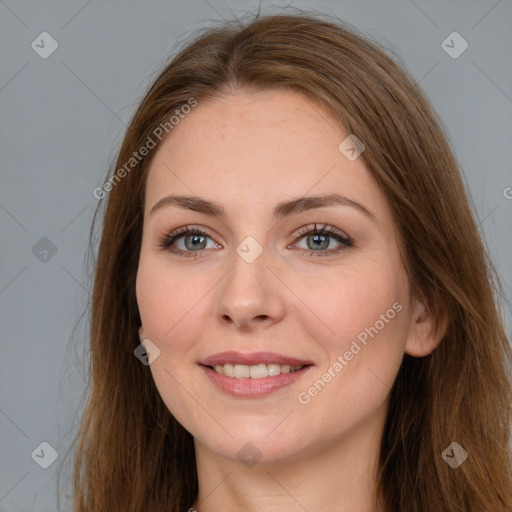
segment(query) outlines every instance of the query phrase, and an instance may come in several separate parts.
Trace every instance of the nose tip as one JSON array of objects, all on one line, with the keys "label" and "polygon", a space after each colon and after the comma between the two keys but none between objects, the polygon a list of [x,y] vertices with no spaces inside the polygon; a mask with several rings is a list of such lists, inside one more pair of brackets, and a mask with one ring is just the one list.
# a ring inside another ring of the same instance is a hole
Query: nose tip
[{"label": "nose tip", "polygon": [[236,325],[240,330],[246,330],[250,328],[253,323],[260,324],[270,320],[270,316],[265,314],[255,315],[257,316],[252,315],[248,312],[239,311],[238,313],[235,311],[233,311],[229,314],[226,313],[222,315],[223,321],[228,324],[232,323]]},{"label": "nose tip", "polygon": [[235,254],[236,261],[220,287],[219,286],[215,309],[220,319],[225,325],[232,324],[239,328],[244,330],[274,322],[282,317],[284,313],[284,307],[280,298],[279,281],[268,268],[266,258],[261,256],[251,263],[247,262],[242,258]]}]

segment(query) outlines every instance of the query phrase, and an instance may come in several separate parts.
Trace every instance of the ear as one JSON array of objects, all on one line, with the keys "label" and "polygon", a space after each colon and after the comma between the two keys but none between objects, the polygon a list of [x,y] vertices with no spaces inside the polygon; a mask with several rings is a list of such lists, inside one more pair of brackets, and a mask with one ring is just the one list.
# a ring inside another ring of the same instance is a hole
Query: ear
[{"label": "ear", "polygon": [[139,329],[139,339],[141,342],[145,339],[146,339],[145,333],[143,328],[142,325]]},{"label": "ear", "polygon": [[[446,332],[448,324],[446,314],[440,310],[430,307],[427,300],[422,298],[415,298],[413,301],[413,309],[411,317],[411,323],[405,348],[405,353],[414,357],[423,357],[428,355],[435,350],[443,338]],[[439,317],[434,319],[434,312]],[[436,319],[438,322],[438,327],[436,330]]]}]

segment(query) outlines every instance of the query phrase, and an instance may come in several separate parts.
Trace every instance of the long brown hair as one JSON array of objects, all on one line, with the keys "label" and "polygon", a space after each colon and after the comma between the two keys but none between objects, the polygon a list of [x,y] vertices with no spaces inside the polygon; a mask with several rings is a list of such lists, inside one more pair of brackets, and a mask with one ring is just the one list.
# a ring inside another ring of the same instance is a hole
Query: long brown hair
[{"label": "long brown hair", "polygon": [[[202,31],[166,65],[143,98],[128,127],[115,166],[108,175],[103,190],[108,191],[102,223],[102,233],[96,264],[91,310],[89,383],[86,406],[74,448],[74,512],[186,511],[194,502],[198,491],[193,438],[173,417],[160,397],[148,368],[135,357],[140,321],[134,288],[142,237],[145,182],[150,161],[161,142],[153,133],[174,111],[193,100],[199,103],[237,89],[291,88],[318,100],[365,144],[364,161],[389,202],[400,237],[411,289],[426,299],[436,326],[448,318],[448,328],[437,350],[423,358],[405,356],[390,395],[390,407],[382,440],[377,483],[385,512],[510,512],[512,508],[512,472],[510,441],[512,390],[510,373],[512,352],[502,323],[500,281],[481,239],[466,189],[443,126],[426,97],[404,69],[380,47],[348,24],[316,14],[296,12],[284,15],[258,16],[246,22],[235,21]],[[443,452],[454,441],[467,451],[468,459],[455,469],[443,460]],[[150,136],[156,144],[146,157],[125,167],[134,153],[146,144]]]}]

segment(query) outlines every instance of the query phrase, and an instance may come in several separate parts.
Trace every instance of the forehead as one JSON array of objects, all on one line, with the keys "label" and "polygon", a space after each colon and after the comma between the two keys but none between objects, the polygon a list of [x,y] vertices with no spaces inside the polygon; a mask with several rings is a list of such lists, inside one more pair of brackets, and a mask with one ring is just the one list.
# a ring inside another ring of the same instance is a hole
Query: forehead
[{"label": "forehead", "polygon": [[150,167],[146,188],[147,210],[166,193],[180,193],[210,198],[225,203],[229,212],[229,205],[239,208],[271,207],[278,202],[291,197],[337,192],[349,197],[363,199],[375,210],[385,208],[382,195],[361,158],[350,162],[337,148],[349,134],[333,116],[317,102],[288,89],[252,92],[242,92],[198,103],[196,107],[180,121],[157,151]]}]

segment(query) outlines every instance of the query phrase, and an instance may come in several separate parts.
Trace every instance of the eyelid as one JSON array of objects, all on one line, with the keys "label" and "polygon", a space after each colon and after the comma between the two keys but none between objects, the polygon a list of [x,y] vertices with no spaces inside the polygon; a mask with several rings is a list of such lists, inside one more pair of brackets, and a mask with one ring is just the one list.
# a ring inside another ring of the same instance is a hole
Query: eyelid
[{"label": "eyelid", "polygon": [[295,241],[297,237],[305,236],[313,232],[326,233],[332,235],[336,234],[344,239],[352,241],[352,238],[345,232],[340,230],[329,224],[325,223],[311,223],[300,228],[294,231],[292,236]]},{"label": "eyelid", "polygon": [[[303,237],[319,234],[325,235],[336,240],[341,246],[335,249],[325,249],[316,251],[311,249],[296,248],[310,254],[324,257],[335,256],[344,250],[354,246],[354,240],[346,233],[328,224],[324,223],[321,227],[317,227],[317,223],[313,223],[302,227],[295,231],[293,235],[293,242],[286,247],[295,246]],[[197,251],[186,251],[179,249],[171,249],[171,246],[178,240],[190,234],[198,234],[209,237],[216,245],[221,245],[216,242],[216,237],[210,229],[196,225],[187,225],[174,229],[169,233],[165,233],[159,240],[159,247],[172,253],[189,256],[193,255],[197,256],[206,250],[204,248]]]},{"label": "eyelid", "polygon": [[326,236],[337,241],[339,245],[336,249],[325,249],[319,250],[296,248],[312,256],[326,258],[338,256],[347,249],[355,247],[354,240],[346,233],[330,225],[325,223],[319,227],[318,228],[316,223],[301,227],[294,235],[294,242],[290,245],[294,246],[300,242],[303,238],[317,234]]},{"label": "eyelid", "polygon": [[[201,234],[209,237],[217,244],[219,243],[215,241],[216,235],[213,231],[208,228],[202,226],[196,225],[187,225],[171,230],[170,232],[166,231],[164,233],[158,240],[158,246],[166,250],[170,250],[169,246],[177,240],[189,234]],[[193,251],[184,251],[187,252],[195,252]]]}]

